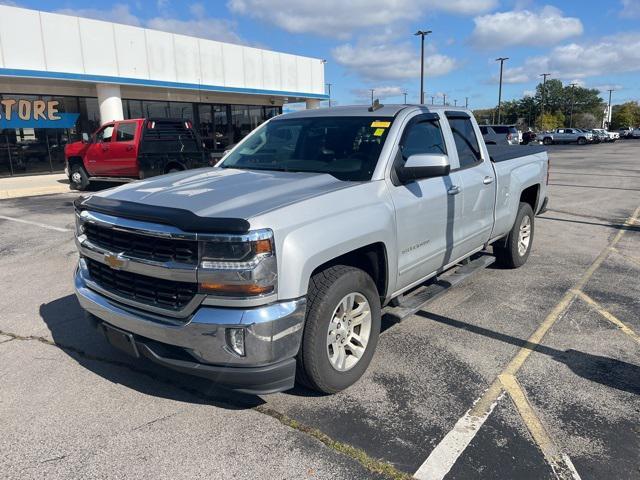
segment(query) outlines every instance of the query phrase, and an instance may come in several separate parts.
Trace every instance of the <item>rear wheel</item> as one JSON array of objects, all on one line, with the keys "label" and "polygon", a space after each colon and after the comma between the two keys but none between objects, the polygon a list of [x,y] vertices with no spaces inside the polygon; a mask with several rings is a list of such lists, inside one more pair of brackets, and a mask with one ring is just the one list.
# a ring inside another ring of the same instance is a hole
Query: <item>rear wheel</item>
[{"label": "rear wheel", "polygon": [[69,171],[69,175],[70,187],[75,190],[82,191],[86,190],[89,184],[89,177],[86,171],[82,165],[78,163],[71,164]]},{"label": "rear wheel", "polygon": [[532,247],[534,231],[534,216],[532,208],[528,203],[520,202],[518,212],[513,226],[504,243],[501,242],[494,245],[494,253],[499,264],[508,268],[518,268],[526,263]]},{"label": "rear wheel", "polygon": [[315,274],[310,281],[306,322],[301,350],[298,356],[297,380],[308,387],[324,393],[335,393],[348,387],[357,381],[366,370],[374,354],[380,331],[381,317],[379,296],[375,284],[369,275],[362,270],[349,266],[337,265]]},{"label": "rear wheel", "polygon": [[577,144],[580,145],[585,145],[587,142],[586,138],[582,137],[580,137],[579,139],[578,137]]}]

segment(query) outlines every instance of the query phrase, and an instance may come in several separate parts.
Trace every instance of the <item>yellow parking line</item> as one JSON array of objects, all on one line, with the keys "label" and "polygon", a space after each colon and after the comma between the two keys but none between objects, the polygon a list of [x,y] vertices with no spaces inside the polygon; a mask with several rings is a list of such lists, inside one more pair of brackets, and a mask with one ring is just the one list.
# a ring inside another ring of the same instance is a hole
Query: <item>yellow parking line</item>
[{"label": "yellow parking line", "polygon": [[508,393],[530,433],[558,478],[563,479],[568,478],[575,479],[579,479],[580,477],[568,456],[562,454],[536,414],[525,393],[515,376],[506,374],[500,374],[499,379],[503,387]]},{"label": "yellow parking line", "polygon": [[[488,415],[494,407],[497,400],[504,390],[508,390],[502,381],[502,378],[512,387],[511,377],[515,379],[516,374],[531,353],[541,342],[548,331],[566,312],[578,295],[607,257],[615,245],[620,241],[626,230],[621,229],[587,269],[573,287],[569,289],[532,335],[528,338],[526,343],[518,352],[469,411],[464,415],[482,418]],[[420,479],[427,478],[443,478],[448,472],[457,458],[446,453],[451,449],[444,448],[445,453],[442,458],[438,455],[430,455],[416,473],[414,477]],[[566,466],[563,473],[555,472],[559,478],[579,478],[568,457],[562,454],[556,454],[556,459],[560,458],[565,461],[557,467]],[[640,205],[625,222],[627,226],[635,222],[640,214]],[[535,414],[528,413],[532,428],[538,429],[539,439],[545,440],[535,424]],[[433,464],[437,464],[439,468],[438,474],[434,476],[428,473],[428,467]],[[440,443],[432,453],[436,453],[441,446]],[[479,429],[479,425],[472,434],[473,437]],[[462,454],[462,448],[457,455]],[[519,395],[515,389],[514,394]],[[530,412],[534,411],[529,406]],[[534,435],[534,440],[538,441]],[[520,404],[524,405],[520,400]]]},{"label": "yellow parking line", "polygon": [[612,314],[606,310],[598,303],[588,295],[581,291],[576,291],[577,295],[584,301],[588,304],[602,316],[617,327],[624,333],[628,335],[637,342],[640,343],[640,336],[632,329]]}]

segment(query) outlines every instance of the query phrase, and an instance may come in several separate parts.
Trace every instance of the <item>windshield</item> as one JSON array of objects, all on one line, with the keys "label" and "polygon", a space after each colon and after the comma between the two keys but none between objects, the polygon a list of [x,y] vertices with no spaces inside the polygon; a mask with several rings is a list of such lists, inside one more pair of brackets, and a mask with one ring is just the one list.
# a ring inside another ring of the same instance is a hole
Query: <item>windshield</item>
[{"label": "windshield", "polygon": [[393,117],[354,117],[313,117],[272,120],[255,131],[224,160],[220,167],[256,170],[327,173],[343,181],[363,181],[371,179],[390,127],[393,121]]}]

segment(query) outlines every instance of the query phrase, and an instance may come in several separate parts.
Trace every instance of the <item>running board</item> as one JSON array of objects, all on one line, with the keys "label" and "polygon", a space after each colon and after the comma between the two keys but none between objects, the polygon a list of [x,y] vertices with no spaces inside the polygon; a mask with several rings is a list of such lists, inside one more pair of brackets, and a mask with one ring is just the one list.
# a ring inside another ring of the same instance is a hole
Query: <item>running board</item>
[{"label": "running board", "polygon": [[126,183],[127,183],[139,180],[140,179],[135,178],[125,177],[109,177],[91,176],[90,178],[89,176],[89,181],[111,182]]},{"label": "running board", "polygon": [[490,254],[482,253],[480,256],[457,267],[451,269],[427,284],[419,287],[400,297],[398,307],[387,306],[382,310],[383,315],[388,315],[398,322],[422,309],[427,304],[439,297],[453,287],[458,285],[475,273],[489,266],[495,262],[496,258]]}]

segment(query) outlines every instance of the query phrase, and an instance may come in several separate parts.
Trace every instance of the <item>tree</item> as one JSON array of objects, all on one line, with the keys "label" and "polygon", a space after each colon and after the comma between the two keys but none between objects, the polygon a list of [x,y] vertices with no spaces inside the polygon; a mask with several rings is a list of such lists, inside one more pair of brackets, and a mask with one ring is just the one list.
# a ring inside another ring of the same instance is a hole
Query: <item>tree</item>
[{"label": "tree", "polygon": [[[565,118],[562,112],[558,112],[552,113],[545,113],[542,117],[542,122],[541,122],[543,130],[553,130],[557,128],[561,128],[564,124]],[[539,119],[537,123],[540,123]]]},{"label": "tree", "polygon": [[586,112],[580,113],[574,116],[573,126],[578,128],[591,129],[599,127],[601,124],[601,118],[599,121],[592,113]]},{"label": "tree", "polygon": [[621,105],[616,105],[612,107],[612,117],[611,128],[616,129],[630,127],[635,127],[640,125],[640,104],[637,102],[628,102]]}]

